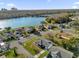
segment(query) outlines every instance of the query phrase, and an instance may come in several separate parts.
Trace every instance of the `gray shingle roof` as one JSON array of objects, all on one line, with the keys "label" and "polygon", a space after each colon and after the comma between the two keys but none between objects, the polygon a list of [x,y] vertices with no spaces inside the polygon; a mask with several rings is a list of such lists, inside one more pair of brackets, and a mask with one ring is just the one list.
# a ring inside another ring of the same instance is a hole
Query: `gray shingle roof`
[{"label": "gray shingle roof", "polygon": [[62,58],[72,58],[73,57],[73,53],[69,51],[68,51],[61,47],[56,47],[54,46],[49,50],[53,52],[54,51],[59,51],[61,55]]},{"label": "gray shingle roof", "polygon": [[53,44],[54,43],[46,39],[41,39],[43,40],[38,40],[40,41],[36,42],[37,45],[41,45],[45,46],[45,48],[49,49]]}]

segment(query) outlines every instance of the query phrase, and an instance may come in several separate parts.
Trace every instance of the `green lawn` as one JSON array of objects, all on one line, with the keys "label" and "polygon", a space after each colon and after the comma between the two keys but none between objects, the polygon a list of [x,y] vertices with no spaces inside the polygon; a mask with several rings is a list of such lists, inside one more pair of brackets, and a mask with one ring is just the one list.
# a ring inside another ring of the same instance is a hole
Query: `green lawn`
[{"label": "green lawn", "polygon": [[10,49],[9,51],[5,53],[5,56],[8,58],[13,58],[17,56],[15,51],[13,50],[15,49]]},{"label": "green lawn", "polygon": [[48,55],[48,51],[45,51],[44,53],[39,56],[39,58],[42,58]]},{"label": "green lawn", "polygon": [[29,41],[24,42],[23,46],[24,46],[25,49],[29,51],[32,55],[36,55],[37,54],[41,51],[43,50],[37,46],[36,46],[34,42],[36,42],[38,39],[34,37],[34,38],[27,40]]},{"label": "green lawn", "polygon": [[23,58],[28,57],[23,55],[24,54],[19,54],[15,51],[17,50],[13,48],[14,49],[11,49],[5,53],[6,58]]}]

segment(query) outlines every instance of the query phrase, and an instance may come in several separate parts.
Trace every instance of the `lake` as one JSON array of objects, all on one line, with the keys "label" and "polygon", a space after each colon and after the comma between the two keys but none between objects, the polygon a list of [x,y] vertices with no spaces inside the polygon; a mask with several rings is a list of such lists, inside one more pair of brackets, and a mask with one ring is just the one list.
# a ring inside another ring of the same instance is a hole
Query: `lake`
[{"label": "lake", "polygon": [[46,19],[43,17],[25,17],[21,18],[17,18],[11,19],[0,20],[0,28],[10,27],[15,28],[27,26],[31,26],[40,25],[41,21],[44,21]]}]

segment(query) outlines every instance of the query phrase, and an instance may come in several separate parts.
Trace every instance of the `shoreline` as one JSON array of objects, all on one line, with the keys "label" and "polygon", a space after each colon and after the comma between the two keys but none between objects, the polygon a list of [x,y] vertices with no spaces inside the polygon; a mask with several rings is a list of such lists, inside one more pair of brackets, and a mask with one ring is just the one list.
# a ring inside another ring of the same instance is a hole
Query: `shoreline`
[{"label": "shoreline", "polygon": [[[9,19],[15,18],[26,17],[47,17],[52,14],[52,15],[56,14],[65,13],[71,13],[75,14],[74,11],[77,12],[79,12],[79,8],[78,10],[76,9],[62,9],[60,10],[13,10],[15,11],[10,10],[4,11],[0,11],[0,20]],[[72,11],[73,11],[73,12],[72,13]]]},{"label": "shoreline", "polygon": [[25,16],[27,17],[24,16],[22,17],[16,17],[4,18],[0,18],[0,20],[7,20],[12,19],[21,18],[32,17],[45,17],[45,18],[49,16]]}]

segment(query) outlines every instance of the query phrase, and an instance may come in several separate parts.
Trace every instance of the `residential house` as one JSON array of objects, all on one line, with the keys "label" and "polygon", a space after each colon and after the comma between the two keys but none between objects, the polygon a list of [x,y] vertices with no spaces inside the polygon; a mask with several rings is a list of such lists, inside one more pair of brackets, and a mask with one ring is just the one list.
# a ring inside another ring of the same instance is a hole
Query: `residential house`
[{"label": "residential house", "polygon": [[15,34],[18,40],[20,39],[18,38],[22,36],[20,32],[18,31],[16,31]]},{"label": "residential house", "polygon": [[4,34],[6,35],[6,36],[10,38],[13,37],[14,34],[12,32],[8,32]]},{"label": "residential house", "polygon": [[53,51],[49,52],[49,53],[47,57],[48,58],[61,58],[61,55],[59,51]]},{"label": "residential house", "polygon": [[5,51],[9,49],[9,44],[8,44],[4,42],[0,42],[0,52],[1,52]]},{"label": "residential house", "polygon": [[25,42],[27,39],[23,37],[19,37],[18,40],[19,38],[18,43],[20,43],[21,44]]},{"label": "residential house", "polygon": [[49,51],[49,53],[47,57],[50,58],[72,58],[74,54],[73,53],[69,51],[64,49],[64,48],[57,46],[53,46]]},{"label": "residential house", "polygon": [[65,39],[69,40],[74,36],[70,33],[69,33],[61,31],[58,35],[59,38],[61,39]]},{"label": "residential house", "polygon": [[43,25],[39,25],[39,28],[38,26],[39,31],[45,31],[47,28],[47,26]]},{"label": "residential house", "polygon": [[36,44],[37,45],[43,49],[48,50],[53,46],[53,42],[50,41],[46,39],[44,39],[37,41]]},{"label": "residential house", "polygon": [[33,27],[29,27],[27,30],[28,33],[33,33],[37,30]]},{"label": "residential house", "polygon": [[5,57],[7,56],[4,55],[0,56],[0,58],[7,58]]},{"label": "residential house", "polygon": [[58,25],[56,24],[50,24],[52,25],[48,25],[48,29],[53,29],[58,28]]}]

